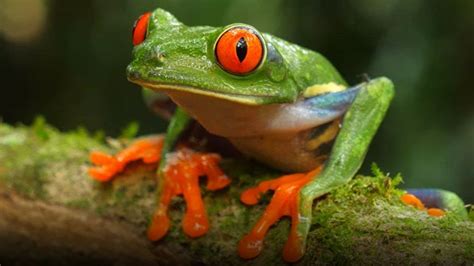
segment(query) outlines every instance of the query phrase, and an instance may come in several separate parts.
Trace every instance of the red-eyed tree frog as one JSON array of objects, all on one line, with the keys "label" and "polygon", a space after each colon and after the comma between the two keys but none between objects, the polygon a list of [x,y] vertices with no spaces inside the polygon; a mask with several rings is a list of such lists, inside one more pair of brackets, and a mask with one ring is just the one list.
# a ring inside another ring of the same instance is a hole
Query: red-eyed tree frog
[{"label": "red-eyed tree frog", "polygon": [[[148,104],[160,113],[168,116],[172,110],[164,107],[168,98],[176,105],[166,135],[140,139],[123,151],[113,156],[98,152],[92,153],[91,159],[95,166],[88,172],[99,181],[108,181],[131,161],[141,160],[147,163],[158,163],[158,204],[148,230],[148,239],[159,240],[167,233],[170,223],[167,213],[171,199],[182,194],[187,204],[183,225],[184,232],[191,237],[200,237],[208,231],[209,223],[201,196],[198,178],[203,175],[208,177],[207,190],[223,189],[232,182],[219,167],[220,154],[210,152],[202,141],[189,141],[189,128],[202,127],[209,145],[212,139],[228,144],[242,154],[288,174],[246,189],[241,195],[241,203],[249,205],[258,203],[260,196],[269,190],[274,190],[273,198],[253,229],[238,242],[238,254],[245,259],[254,258],[262,251],[265,235],[271,226],[283,216],[291,217],[291,230],[283,251],[283,258],[290,263],[299,260],[305,252],[305,245],[312,218],[313,201],[347,182],[355,175],[362,163],[370,143],[384,117],[394,93],[393,83],[385,77],[372,79],[350,87],[326,58],[317,53],[258,30],[247,24],[233,24],[223,27],[196,26],[189,27],[181,23],[171,14],[159,8],[153,12],[142,15],[136,22],[133,33],[133,59],[127,69],[128,80],[142,87]],[[462,202],[452,193],[434,190],[412,192],[422,197],[429,194],[436,202],[428,212],[432,215],[443,215],[441,208],[462,206]],[[413,194],[406,194],[401,199],[424,210],[424,204]]]}]

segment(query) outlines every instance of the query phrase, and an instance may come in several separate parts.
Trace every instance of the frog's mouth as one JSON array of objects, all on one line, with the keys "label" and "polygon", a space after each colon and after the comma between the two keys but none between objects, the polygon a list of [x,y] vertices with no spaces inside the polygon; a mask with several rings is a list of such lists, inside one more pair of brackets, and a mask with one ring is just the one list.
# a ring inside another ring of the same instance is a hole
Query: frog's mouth
[{"label": "frog's mouth", "polygon": [[357,94],[361,87],[357,86],[342,91],[331,93],[322,93],[307,99],[302,98],[292,103],[262,103],[266,99],[261,96],[256,97],[252,96],[216,93],[205,89],[169,84],[154,84],[140,81],[135,83],[155,91],[164,92],[179,106],[202,125],[210,132],[217,135],[227,137],[243,137],[294,132],[298,132],[302,130],[315,127],[331,121],[345,113],[347,109]]},{"label": "frog's mouth", "polygon": [[199,95],[228,101],[245,105],[249,105],[254,106],[275,103],[272,101],[273,97],[271,96],[255,96],[232,93],[221,93],[209,90],[205,88],[183,85],[160,83],[154,83],[128,78],[129,81],[136,84],[146,88],[154,91],[167,93],[168,92],[183,92],[191,94]]}]

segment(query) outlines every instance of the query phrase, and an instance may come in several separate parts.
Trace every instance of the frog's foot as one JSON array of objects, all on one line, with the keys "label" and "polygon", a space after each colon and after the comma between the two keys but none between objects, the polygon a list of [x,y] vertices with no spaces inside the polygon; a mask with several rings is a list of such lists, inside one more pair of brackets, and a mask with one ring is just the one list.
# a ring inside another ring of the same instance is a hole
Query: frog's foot
[{"label": "frog's foot", "polygon": [[153,241],[161,239],[167,232],[170,225],[170,221],[167,212],[172,198],[179,195],[183,195],[187,205],[186,212],[182,225],[184,232],[189,236],[194,238],[204,235],[208,230],[209,224],[206,212],[200,191],[199,182],[199,177],[204,175],[208,177],[207,190],[217,190],[226,187],[231,181],[221,170],[218,165],[221,158],[216,154],[195,152],[187,148],[179,148],[176,152],[168,154],[166,160],[166,165],[163,169],[158,200],[159,201],[147,233],[149,239]]},{"label": "frog's foot", "polygon": [[298,200],[299,192],[301,188],[319,174],[322,168],[320,167],[306,174],[301,173],[288,175],[272,180],[259,183],[256,187],[248,189],[241,194],[241,200],[244,204],[251,205],[257,204],[262,194],[270,190],[275,190],[272,200],[264,212],[251,231],[240,240],[238,250],[239,254],[242,258],[249,259],[253,258],[259,255],[263,247],[263,240],[269,228],[279,220],[282,216],[290,216],[292,225],[288,239],[284,247],[283,254],[283,258],[287,261],[294,261],[301,257],[301,250],[300,241],[297,232],[297,224],[299,223]]},{"label": "frog's foot", "polygon": [[114,156],[101,152],[92,152],[90,155],[90,160],[95,166],[89,169],[89,175],[98,181],[105,182],[111,180],[113,176],[122,171],[129,162],[141,160],[146,163],[155,163],[160,160],[161,150],[163,146],[164,136],[160,135],[157,136],[140,139],[131,144],[131,145]]},{"label": "frog's foot", "polygon": [[412,194],[409,193],[405,193],[407,194],[402,195],[400,199],[406,204],[414,207],[420,210],[425,210],[428,214],[428,215],[436,217],[440,217],[445,215],[445,211],[443,209],[437,208],[426,208],[422,201],[419,198]]}]

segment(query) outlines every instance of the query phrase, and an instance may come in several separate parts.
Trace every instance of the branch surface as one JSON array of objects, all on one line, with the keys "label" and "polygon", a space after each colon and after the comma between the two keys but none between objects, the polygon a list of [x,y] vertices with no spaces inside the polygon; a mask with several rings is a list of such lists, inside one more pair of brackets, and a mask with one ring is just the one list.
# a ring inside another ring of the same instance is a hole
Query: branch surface
[{"label": "branch surface", "polygon": [[[213,265],[284,265],[280,255],[289,230],[289,222],[286,218],[273,227],[266,239],[264,252],[257,258],[249,261],[240,260],[236,251],[238,241],[254,224],[271,198],[266,195],[258,206],[246,207],[239,202],[239,195],[242,190],[278,173],[251,162],[240,160],[224,160],[222,166],[233,180],[231,188],[217,192],[202,192],[211,224],[210,233],[198,239],[189,239],[181,231],[180,224],[184,208],[183,200],[178,199],[173,202],[171,209],[172,227],[166,238],[158,243],[147,242],[145,235],[148,220],[154,208],[156,182],[153,176],[154,166],[132,165],[113,181],[106,184],[100,184],[87,177],[88,155],[91,150],[100,150],[112,153],[125,146],[130,141],[113,139],[103,140],[99,135],[94,136],[81,129],[71,132],[60,132],[39,119],[31,126],[11,126],[0,123],[0,264],[11,262],[18,265],[43,264],[66,265],[87,263],[129,265],[189,265],[198,263]],[[309,237],[307,254],[299,264],[351,263],[362,264],[459,264],[472,265],[474,261],[474,223],[449,213],[445,218],[434,218],[401,203],[399,197],[402,191],[395,188],[401,179],[388,177],[376,170],[371,177],[357,176],[349,184],[326,196],[315,205],[314,222]]]}]

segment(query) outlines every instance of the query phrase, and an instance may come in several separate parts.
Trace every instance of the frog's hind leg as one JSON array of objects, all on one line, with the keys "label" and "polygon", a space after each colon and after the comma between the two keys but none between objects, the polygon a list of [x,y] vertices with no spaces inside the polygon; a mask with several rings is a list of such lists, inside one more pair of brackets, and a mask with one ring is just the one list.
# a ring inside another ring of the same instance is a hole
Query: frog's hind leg
[{"label": "frog's hind leg", "polygon": [[466,210],[464,206],[464,202],[454,193],[449,191],[438,189],[408,189],[406,194],[401,197],[401,200],[405,203],[413,206],[421,210],[426,210],[429,215],[434,216],[442,216],[445,214],[445,210],[451,211],[463,217],[467,216]]},{"label": "frog's hind leg", "polygon": [[297,237],[293,248],[296,252],[286,259],[287,261],[294,262],[300,259],[304,254],[307,238],[312,221],[313,201],[325,194],[345,184],[355,175],[362,164],[371,141],[384,117],[394,93],[392,82],[385,78],[378,78],[362,84],[361,88],[354,101],[343,118],[342,126],[336,139],[328,159],[325,164],[324,169],[317,178],[313,179],[300,190],[298,207],[299,211],[298,222],[296,223]]},{"label": "frog's hind leg", "polygon": [[[291,201],[295,200],[295,209],[292,213],[292,227],[289,240],[285,246],[283,254],[284,259],[289,262],[296,262],[304,255],[306,242],[312,219],[313,201],[318,198],[345,184],[356,174],[362,163],[369,145],[383,118],[393,96],[393,84],[387,78],[379,78],[362,84],[358,86],[359,92],[344,117],[342,127],[339,132],[331,151],[329,158],[325,163],[324,168],[320,173],[311,173],[307,175],[307,183],[297,189],[295,195],[291,197]],[[247,249],[252,250],[252,245],[260,247],[262,243],[249,241],[246,236],[243,241]],[[318,103],[322,106],[331,103]],[[284,215],[285,208],[281,208]]]},{"label": "frog's hind leg", "polygon": [[251,205],[257,204],[262,194],[270,190],[275,190],[274,194],[270,203],[260,218],[249,233],[243,237],[239,243],[238,251],[241,258],[249,259],[259,255],[263,247],[263,241],[266,234],[269,229],[273,224],[277,223],[280,218],[284,216],[290,216],[292,221],[292,225],[289,236],[284,248],[284,257],[291,257],[295,251],[291,249],[295,247],[294,242],[297,241],[297,229],[296,225],[298,220],[298,195],[301,188],[319,174],[323,167],[318,168],[306,174],[302,173],[287,175],[271,180],[261,182],[256,186],[246,190],[241,194],[241,200],[244,204]]},{"label": "frog's hind leg", "polygon": [[117,174],[124,170],[127,164],[134,161],[142,161],[145,163],[157,163],[161,157],[161,152],[164,141],[164,135],[155,135],[157,136],[148,137],[139,139],[126,148],[115,155],[111,155],[101,152],[95,151],[90,154],[90,160],[95,166],[88,169],[90,177],[91,176],[98,181],[105,182],[110,180]]}]

